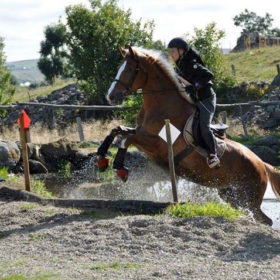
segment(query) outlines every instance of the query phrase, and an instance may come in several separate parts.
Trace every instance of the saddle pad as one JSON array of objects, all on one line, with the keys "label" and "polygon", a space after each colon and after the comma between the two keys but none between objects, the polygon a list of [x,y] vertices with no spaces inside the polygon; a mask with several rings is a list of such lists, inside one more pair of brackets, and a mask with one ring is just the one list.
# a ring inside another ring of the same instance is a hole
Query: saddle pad
[{"label": "saddle pad", "polygon": [[[189,144],[193,146],[196,152],[197,152],[201,155],[206,158],[208,157],[208,154],[205,149],[201,147],[194,144],[194,139],[193,135],[192,126],[194,118],[194,112],[188,119],[184,128],[183,132],[183,136],[187,144]],[[224,153],[226,147],[226,143],[221,139],[215,136],[214,136],[216,148],[217,150],[217,156],[221,159]]]}]

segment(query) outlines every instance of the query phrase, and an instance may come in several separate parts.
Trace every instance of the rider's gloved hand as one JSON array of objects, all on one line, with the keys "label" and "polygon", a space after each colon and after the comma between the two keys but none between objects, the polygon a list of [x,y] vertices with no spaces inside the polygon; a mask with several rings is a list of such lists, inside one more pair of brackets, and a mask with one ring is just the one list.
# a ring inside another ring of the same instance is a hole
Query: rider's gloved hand
[{"label": "rider's gloved hand", "polygon": [[193,102],[197,102],[197,100],[194,87],[191,85],[189,85],[185,87],[186,92],[188,93],[193,101]]}]

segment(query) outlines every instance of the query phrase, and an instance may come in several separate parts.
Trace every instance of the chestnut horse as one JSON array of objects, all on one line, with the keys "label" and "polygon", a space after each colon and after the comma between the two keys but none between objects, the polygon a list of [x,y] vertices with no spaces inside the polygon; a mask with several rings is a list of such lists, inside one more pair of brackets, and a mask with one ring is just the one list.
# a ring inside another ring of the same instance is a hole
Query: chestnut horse
[{"label": "chestnut horse", "polygon": [[[194,110],[194,106],[188,102],[182,96],[182,88],[177,79],[175,72],[169,63],[157,52],[134,47],[130,47],[126,50],[120,47],[121,54],[124,58],[115,79],[108,91],[106,98],[110,104],[120,104],[126,96],[142,88],[143,105],[137,117],[137,128],[116,127],[106,138],[98,150],[99,158],[99,167],[105,169],[108,164],[105,156],[110,145],[117,134],[123,135],[123,140],[115,159],[113,167],[117,170],[119,176],[126,180],[127,170],[123,164],[126,150],[130,145],[134,145],[152,159],[162,165],[168,166],[168,151],[166,143],[157,135],[164,125],[164,119],[167,119],[182,132],[187,120]],[[270,181],[275,194],[280,195],[280,174],[270,165],[264,162],[250,150],[241,144],[229,139],[225,139],[226,146],[225,151],[221,159],[221,166],[218,170],[209,168],[204,157],[194,151],[180,161],[175,168],[178,175],[183,176],[191,181],[205,186],[218,188],[219,194],[234,207],[246,207],[252,212],[255,219],[266,224],[272,225],[272,220],[263,213],[260,208],[268,181]],[[188,146],[181,134],[173,145],[174,155],[179,154]]]}]

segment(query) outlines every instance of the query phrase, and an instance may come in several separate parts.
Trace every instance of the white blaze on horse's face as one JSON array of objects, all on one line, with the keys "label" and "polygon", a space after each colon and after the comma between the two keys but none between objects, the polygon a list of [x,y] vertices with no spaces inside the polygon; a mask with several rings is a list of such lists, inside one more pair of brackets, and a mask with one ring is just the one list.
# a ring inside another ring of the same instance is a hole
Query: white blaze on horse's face
[{"label": "white blaze on horse's face", "polygon": [[[114,90],[117,83],[117,81],[113,81],[107,93],[106,98],[109,104],[113,103],[112,102],[110,96],[113,91]],[[115,80],[118,80],[120,77],[126,66],[127,62],[128,61],[124,61],[122,65],[121,65],[115,78]]]}]

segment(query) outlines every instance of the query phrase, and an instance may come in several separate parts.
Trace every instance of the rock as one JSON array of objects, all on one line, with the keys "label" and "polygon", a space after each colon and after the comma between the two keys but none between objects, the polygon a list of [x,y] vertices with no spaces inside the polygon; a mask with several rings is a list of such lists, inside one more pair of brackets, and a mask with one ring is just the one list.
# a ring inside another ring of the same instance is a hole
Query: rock
[{"label": "rock", "polygon": [[20,151],[16,143],[11,141],[6,141],[0,140],[0,166],[4,166],[11,167],[11,168],[16,166],[20,159]]},{"label": "rock", "polygon": [[279,122],[275,119],[272,118],[263,123],[262,127],[265,129],[271,129],[276,127],[277,125],[278,127]]},{"label": "rock", "polygon": [[278,110],[272,113],[272,117],[277,120],[280,120],[280,110]]},{"label": "rock", "polygon": [[271,85],[271,86],[280,87],[280,75],[279,75],[275,76],[275,77],[272,82]]},{"label": "rock", "polygon": [[278,137],[270,135],[271,136],[264,137],[258,140],[255,144],[255,145],[260,146],[268,146],[270,147],[274,145],[280,146],[280,139]]},{"label": "rock", "polygon": [[251,150],[256,154],[264,161],[270,164],[274,165],[278,165],[280,164],[280,160],[278,157],[277,159],[278,153],[271,148],[266,146],[258,146],[256,147],[252,147]]},{"label": "rock", "polygon": [[68,160],[75,155],[75,154],[78,150],[76,144],[62,139],[56,142],[41,145],[40,151],[44,157],[46,161],[64,160],[64,159]]},{"label": "rock", "polygon": [[35,174],[48,173],[48,172],[47,168],[40,162],[35,160],[30,159],[32,160],[29,160],[30,173],[33,174]]}]

